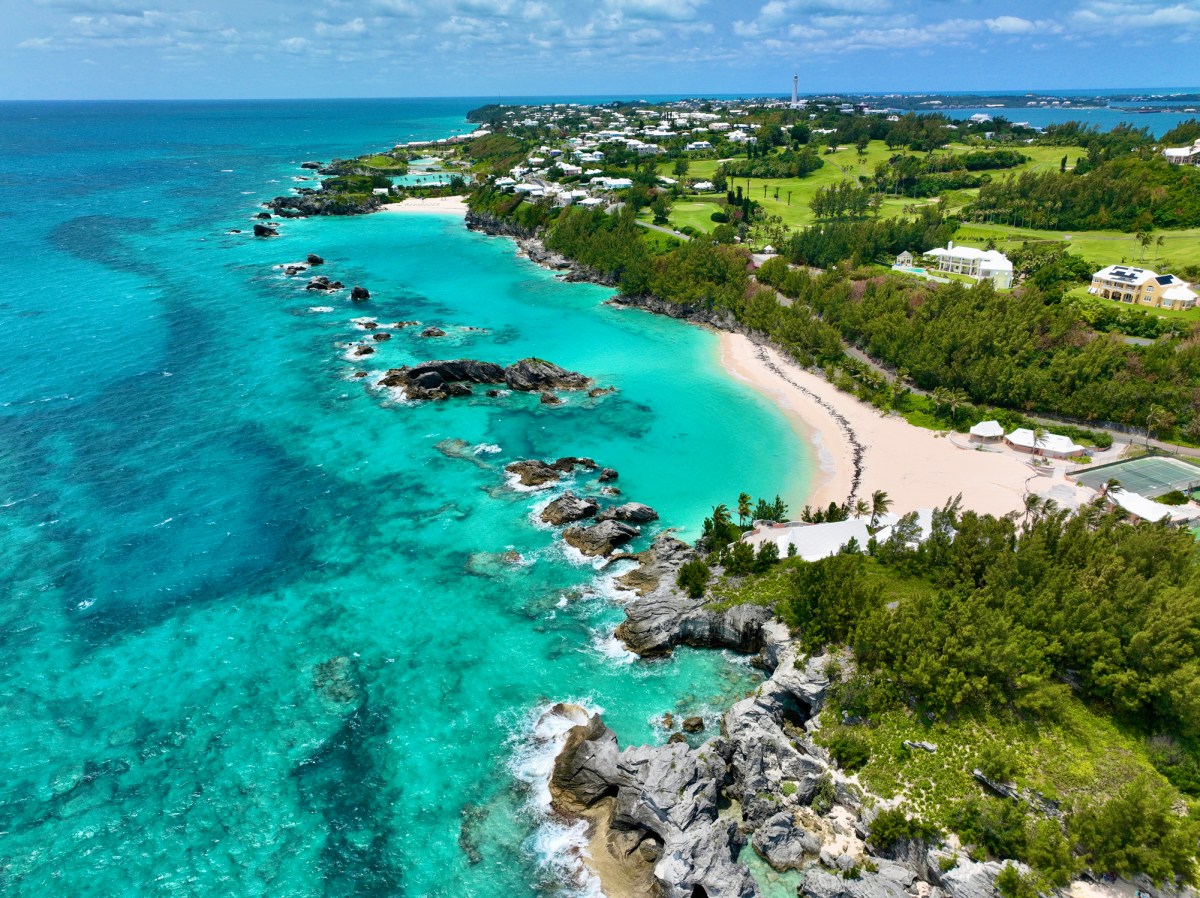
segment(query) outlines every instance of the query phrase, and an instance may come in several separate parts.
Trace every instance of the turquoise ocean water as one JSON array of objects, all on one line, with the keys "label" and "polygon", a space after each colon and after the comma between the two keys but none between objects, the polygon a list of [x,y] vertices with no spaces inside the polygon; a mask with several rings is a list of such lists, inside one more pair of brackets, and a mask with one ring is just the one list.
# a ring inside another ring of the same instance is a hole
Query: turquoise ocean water
[{"label": "turquoise ocean water", "polygon": [[[507,488],[501,466],[523,456],[589,455],[620,470],[624,496],[657,507],[665,525],[695,529],[711,504],[746,490],[803,503],[811,462],[784,420],[767,404],[718,370],[716,337],[697,328],[603,305],[607,290],[563,283],[515,255],[511,242],[468,233],[454,217],[389,215],[287,222],[273,241],[226,233],[248,227],[259,202],[290,187],[299,163],[464,129],[468,100],[151,104],[0,104],[0,207],[7,283],[0,305],[0,756],[0,892],[6,895],[528,896],[561,892],[558,858],[572,835],[547,824],[537,805],[546,758],[528,737],[547,702],[574,698],[601,708],[624,742],[663,739],[651,721],[666,710],[716,714],[756,682],[746,663],[717,652],[684,651],[668,662],[634,663],[607,638],[621,614],[601,573],[570,560],[530,514],[542,499]],[[352,372],[457,354],[505,362],[543,355],[619,388],[617,394],[549,409],[524,396],[404,407],[350,379]],[[436,324],[450,333],[436,348],[409,329],[398,331],[365,366],[344,359],[358,316]],[[326,258],[325,275],[372,290],[368,304],[309,293],[274,267],[315,251]],[[365,703],[332,703],[313,688],[319,664],[343,656],[361,678]],[[443,440],[462,440],[458,454],[438,451]],[[521,553],[519,566],[496,561],[507,550]]]}]

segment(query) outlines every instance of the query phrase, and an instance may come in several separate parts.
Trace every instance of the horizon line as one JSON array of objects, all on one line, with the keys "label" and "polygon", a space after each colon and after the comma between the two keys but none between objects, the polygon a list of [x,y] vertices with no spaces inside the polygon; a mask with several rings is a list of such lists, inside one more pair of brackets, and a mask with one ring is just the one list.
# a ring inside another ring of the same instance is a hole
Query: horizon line
[{"label": "horizon line", "polygon": [[[566,98],[570,99],[615,98],[633,100],[648,98],[694,99],[743,99],[778,98],[786,100],[791,98],[791,90],[775,92],[761,90],[713,92],[664,91],[649,93],[619,91],[588,93],[500,94],[461,94],[326,96],[204,97],[12,98],[0,98],[2,104],[31,103],[98,103],[245,102],[411,100],[492,100],[496,102]],[[912,96],[916,95],[947,96],[1040,94],[1047,95],[1085,95],[1090,93],[1098,97],[1130,93],[1200,93],[1200,86],[1111,87],[1035,88],[1031,87],[971,89],[919,89],[829,90],[799,94],[801,98],[848,96]]]}]

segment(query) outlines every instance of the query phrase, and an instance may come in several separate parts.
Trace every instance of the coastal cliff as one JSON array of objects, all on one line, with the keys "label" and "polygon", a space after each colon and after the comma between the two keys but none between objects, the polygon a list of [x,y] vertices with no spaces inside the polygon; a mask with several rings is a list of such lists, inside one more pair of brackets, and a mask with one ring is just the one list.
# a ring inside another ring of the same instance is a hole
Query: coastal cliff
[{"label": "coastal cliff", "polygon": [[676,586],[676,576],[683,565],[697,555],[694,549],[668,533],[661,533],[654,539],[651,546],[639,556],[639,567],[617,578],[617,587],[636,591],[639,595],[625,606],[626,620],[619,625],[615,634],[629,649],[644,658],[657,657],[668,654],[674,646],[682,644],[695,647],[726,648],[745,654],[755,654],[763,648],[763,628],[771,618],[770,610],[760,606],[742,605],[720,612],[706,608],[706,598],[692,598]]},{"label": "coastal cliff", "polygon": [[605,273],[581,264],[561,254],[548,250],[537,231],[520,226],[509,220],[475,210],[469,210],[465,220],[467,228],[491,236],[501,236],[515,239],[522,253],[538,265],[563,274],[563,280],[571,282],[587,282],[609,287],[617,287],[617,277],[610,273]]},{"label": "coastal cliff", "polygon": [[770,675],[754,694],[735,704],[722,718],[720,735],[694,748],[678,737],[664,745],[618,749],[616,737],[597,714],[580,721],[581,709],[556,709],[575,721],[556,759],[550,784],[554,810],[564,818],[588,821],[587,865],[610,898],[757,898],[760,889],[738,856],[747,844],[774,870],[803,872],[799,893],[806,898],[993,898],[1002,862],[977,862],[936,841],[906,840],[886,847],[870,844],[869,825],[882,806],[832,764],[827,752],[811,738],[828,689],[846,660],[832,655],[802,656],[783,624],[768,620],[759,626],[760,663]]}]

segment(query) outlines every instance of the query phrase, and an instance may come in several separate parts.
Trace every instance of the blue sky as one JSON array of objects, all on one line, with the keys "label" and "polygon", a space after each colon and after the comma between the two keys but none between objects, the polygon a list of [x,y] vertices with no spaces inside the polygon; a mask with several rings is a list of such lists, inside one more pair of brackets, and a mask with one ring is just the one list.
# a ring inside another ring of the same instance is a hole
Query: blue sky
[{"label": "blue sky", "polygon": [[0,58],[0,99],[199,98],[704,93],[784,93],[798,71],[803,92],[1183,86],[1199,81],[1200,0],[753,0],[227,0],[7,0]]}]

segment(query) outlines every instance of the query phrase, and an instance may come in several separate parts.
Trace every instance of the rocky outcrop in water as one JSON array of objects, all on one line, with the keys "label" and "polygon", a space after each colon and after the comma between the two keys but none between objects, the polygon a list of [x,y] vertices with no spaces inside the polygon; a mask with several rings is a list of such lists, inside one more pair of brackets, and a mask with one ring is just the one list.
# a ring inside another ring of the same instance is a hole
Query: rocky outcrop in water
[{"label": "rocky outcrop in water", "polygon": [[276,228],[266,225],[255,223],[253,226],[253,233],[255,237],[271,237],[278,236],[278,232]]},{"label": "rocky outcrop in water", "polygon": [[298,217],[332,215],[343,216],[365,214],[378,210],[384,203],[377,197],[373,196],[326,195],[322,192],[302,187],[300,194],[275,197],[266,204],[273,212],[282,217]]},{"label": "rocky outcrop in water", "polygon": [[306,286],[307,290],[330,292],[344,288],[344,284],[339,281],[331,281],[327,276],[316,276],[311,279]]},{"label": "rocky outcrop in water", "polygon": [[610,555],[617,548],[636,538],[640,533],[636,528],[619,521],[607,520],[585,528],[570,528],[563,533],[564,540],[583,554],[590,557]]},{"label": "rocky outcrop in water", "polygon": [[443,399],[453,396],[471,394],[470,384],[503,384],[513,390],[524,392],[542,391],[547,389],[582,390],[591,385],[591,379],[543,360],[535,359],[524,359],[505,368],[493,363],[467,359],[424,362],[420,365],[391,369],[379,382],[378,386],[403,389],[408,399]]},{"label": "rocky outcrop in water", "polygon": [[638,524],[651,522],[658,519],[659,515],[654,509],[641,503],[629,502],[603,511],[598,517],[598,521],[615,520]]},{"label": "rocky outcrop in water", "polygon": [[356,285],[351,288],[350,299],[354,301],[364,301],[370,299],[370,293],[366,288]]},{"label": "rocky outcrop in water", "polygon": [[543,522],[558,526],[579,521],[595,516],[599,508],[597,502],[589,497],[578,497],[572,492],[568,491],[558,498],[550,502],[542,512],[540,517]]},{"label": "rocky outcrop in water", "polygon": [[507,367],[504,373],[504,380],[510,389],[523,392],[535,392],[549,390],[585,390],[590,388],[594,381],[579,373],[568,371],[553,363],[538,358],[525,358]]},{"label": "rocky outcrop in water", "polygon": [[537,488],[559,482],[564,474],[562,470],[540,460],[521,460],[507,465],[505,469],[508,473],[516,476],[520,484],[524,486]]},{"label": "rocky outcrop in water", "polygon": [[309,266],[318,266],[324,264],[324,259],[320,256],[313,253],[309,253],[306,260]]}]

